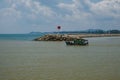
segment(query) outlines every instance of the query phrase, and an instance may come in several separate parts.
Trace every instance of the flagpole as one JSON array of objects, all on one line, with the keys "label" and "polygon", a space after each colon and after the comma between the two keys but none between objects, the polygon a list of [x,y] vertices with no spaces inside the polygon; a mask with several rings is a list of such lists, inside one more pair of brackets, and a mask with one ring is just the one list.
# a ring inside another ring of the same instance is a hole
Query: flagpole
[{"label": "flagpole", "polygon": [[57,26],[58,34],[59,36],[60,32],[61,26]]}]

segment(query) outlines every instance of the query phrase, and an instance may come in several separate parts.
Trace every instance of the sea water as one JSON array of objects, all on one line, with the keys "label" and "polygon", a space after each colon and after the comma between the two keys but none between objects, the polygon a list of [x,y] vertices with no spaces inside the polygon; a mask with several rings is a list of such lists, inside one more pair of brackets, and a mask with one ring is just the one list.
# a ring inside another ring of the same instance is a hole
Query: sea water
[{"label": "sea water", "polygon": [[120,37],[106,37],[92,38],[88,38],[89,42],[89,46],[66,46],[64,42],[58,42],[46,41],[48,42],[42,41],[32,41],[33,38],[38,37],[33,35],[28,37],[25,37],[29,35],[18,35],[0,35],[0,80],[120,80]]}]

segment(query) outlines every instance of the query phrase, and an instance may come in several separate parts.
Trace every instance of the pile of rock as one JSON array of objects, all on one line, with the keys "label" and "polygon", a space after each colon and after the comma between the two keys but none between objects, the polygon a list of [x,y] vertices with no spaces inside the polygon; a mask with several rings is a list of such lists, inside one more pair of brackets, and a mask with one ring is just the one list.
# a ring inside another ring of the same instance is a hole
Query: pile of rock
[{"label": "pile of rock", "polygon": [[67,35],[61,35],[55,34],[57,35],[53,34],[47,34],[49,35],[45,35],[41,37],[34,39],[34,41],[69,41],[73,40],[78,39],[78,37],[74,37]]}]

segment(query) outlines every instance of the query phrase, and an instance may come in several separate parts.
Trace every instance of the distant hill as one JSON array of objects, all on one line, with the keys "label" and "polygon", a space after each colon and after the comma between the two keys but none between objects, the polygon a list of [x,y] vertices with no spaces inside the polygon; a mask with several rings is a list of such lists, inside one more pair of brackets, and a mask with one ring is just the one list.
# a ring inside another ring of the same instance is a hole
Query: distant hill
[{"label": "distant hill", "polygon": [[28,34],[44,34],[41,32],[31,32]]},{"label": "distant hill", "polygon": [[53,32],[30,32],[30,34],[120,34],[120,30],[109,30],[95,29],[87,29],[89,30],[79,31],[67,31]]}]

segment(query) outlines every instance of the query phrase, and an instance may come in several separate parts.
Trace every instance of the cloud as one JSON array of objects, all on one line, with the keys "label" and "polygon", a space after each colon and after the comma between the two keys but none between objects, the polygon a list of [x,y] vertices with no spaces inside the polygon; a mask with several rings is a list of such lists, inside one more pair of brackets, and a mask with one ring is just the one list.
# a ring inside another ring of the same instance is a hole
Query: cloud
[{"label": "cloud", "polygon": [[[5,25],[8,25],[14,23],[19,19],[21,18],[21,12],[20,12],[15,9],[11,7],[9,8],[4,8],[0,10],[0,23]],[[7,23],[8,24],[6,24],[6,23]]]},{"label": "cloud", "polygon": [[104,16],[109,17],[114,17],[115,18],[120,17],[120,0],[104,0],[97,3],[92,3],[88,0],[85,1],[87,2],[89,6],[91,11],[95,14],[99,16],[101,16],[106,17]]},{"label": "cloud", "polygon": [[7,3],[12,4],[9,6],[12,6],[16,8],[16,9],[20,11],[24,14],[25,13],[29,14],[33,14],[38,15],[36,14],[42,15],[46,17],[54,17],[52,16],[56,14],[55,13],[54,10],[53,12],[51,8],[43,5],[38,1],[34,0],[8,0]]},{"label": "cloud", "polygon": [[[65,17],[69,18],[67,17],[71,17],[73,19],[85,19],[86,17],[88,18],[92,17],[91,16],[95,18],[99,18],[100,15],[100,18],[109,17],[117,18],[120,17],[120,0],[103,0],[95,3],[90,0],[83,0],[85,1],[77,0],[72,0],[72,3],[59,3],[58,6],[59,8],[64,9],[71,12],[73,14],[66,14]],[[87,13],[85,9],[88,8],[87,11],[88,9]],[[83,2],[84,4],[84,5],[82,4]]]},{"label": "cloud", "polygon": [[[71,12],[71,14],[66,13],[63,15],[63,19],[70,21],[74,21],[73,22],[78,24],[79,26],[79,23],[83,25],[81,26],[88,26],[86,27],[94,26],[98,26],[100,28],[101,26],[105,26],[108,27],[116,25],[118,22],[119,19],[120,21],[120,0],[101,0],[94,2],[91,0],[83,0],[85,1],[79,0],[72,0],[72,3],[60,3],[59,2],[58,7],[69,12]],[[109,24],[111,25],[108,25]]]},{"label": "cloud", "polygon": [[55,13],[51,10],[52,9],[46,6],[41,5],[41,3],[37,1],[27,0],[23,0],[22,3],[24,3],[26,7],[32,11],[33,13],[37,14],[41,14],[45,16],[51,17],[52,15],[52,18]]},{"label": "cloud", "polygon": [[71,13],[72,14],[65,14],[64,18],[65,16],[65,19],[69,20],[73,20],[74,22],[74,20],[85,19],[88,17],[90,17],[90,14],[84,11],[84,6],[82,5],[80,0],[72,0],[72,3],[67,4],[69,3],[59,3],[58,6],[59,8],[64,9]]},{"label": "cloud", "polygon": [[102,29],[102,26],[104,26],[108,28],[112,28],[110,29],[114,28],[112,29],[117,28],[119,28],[120,26],[119,22],[120,20],[120,0],[103,0],[96,3],[89,2],[88,0],[85,1],[88,1],[90,9],[92,15],[95,20],[94,23],[97,25],[95,26],[100,26]]},{"label": "cloud", "polygon": [[[4,30],[8,28],[8,27],[12,29],[12,28],[18,30],[18,27],[22,29],[26,28],[25,27],[30,29],[30,28],[34,26],[30,26],[34,24],[36,25],[47,24],[50,19],[54,17],[56,15],[54,11],[53,12],[51,8],[41,4],[39,1],[35,0],[4,0],[4,4],[5,6],[1,8],[0,9],[0,27],[1,25],[0,29],[1,27],[0,31],[4,29]],[[0,4],[2,4],[1,2]]]},{"label": "cloud", "polygon": [[[53,1],[47,0],[46,1],[40,0],[3,0],[0,4],[3,4],[1,5],[0,6],[0,26],[9,27],[13,28],[14,29],[18,29],[15,27],[19,26],[19,30],[21,27],[21,30],[27,28],[32,31],[33,30],[48,30],[52,31],[53,30],[55,26],[60,25],[64,27],[63,30],[77,30],[93,28],[103,28],[105,27],[106,29],[113,28],[119,28],[120,24],[119,22],[120,18],[120,0],[51,0]],[[37,27],[35,26],[36,24],[37,26]],[[6,24],[7,23],[9,24]],[[114,26],[116,27],[113,27]]]}]

